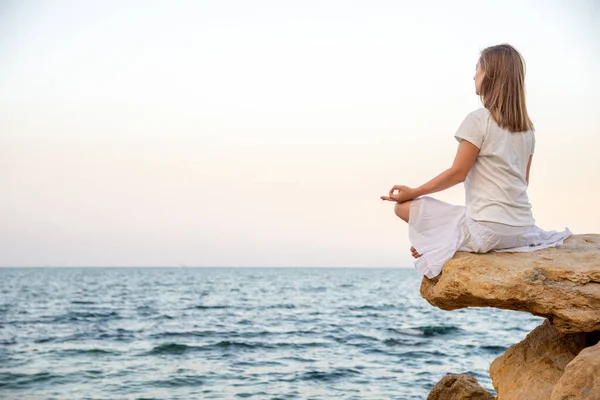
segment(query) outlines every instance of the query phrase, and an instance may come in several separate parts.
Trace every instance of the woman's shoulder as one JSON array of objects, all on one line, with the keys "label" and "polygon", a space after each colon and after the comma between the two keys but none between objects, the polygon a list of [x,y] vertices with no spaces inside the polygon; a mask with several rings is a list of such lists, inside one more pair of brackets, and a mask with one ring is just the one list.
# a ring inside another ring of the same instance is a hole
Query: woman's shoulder
[{"label": "woman's shoulder", "polygon": [[463,124],[469,126],[476,127],[483,132],[488,131],[486,129],[490,116],[490,112],[484,107],[482,107],[470,112],[464,119]]},{"label": "woman's shoulder", "polygon": [[482,107],[470,112],[467,116],[467,118],[472,118],[482,120],[487,119],[490,115],[489,110],[484,107]]},{"label": "woman's shoulder", "polygon": [[465,118],[454,135],[457,141],[460,142],[465,139],[481,149],[485,138],[487,135],[488,110],[484,108],[480,108],[469,113]]}]

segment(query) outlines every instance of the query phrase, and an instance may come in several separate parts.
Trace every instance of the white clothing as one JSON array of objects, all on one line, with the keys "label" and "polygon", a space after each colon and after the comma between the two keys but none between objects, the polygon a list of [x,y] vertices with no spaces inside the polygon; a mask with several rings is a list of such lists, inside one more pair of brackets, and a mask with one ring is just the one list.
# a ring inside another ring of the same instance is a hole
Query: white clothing
[{"label": "white clothing", "polygon": [[450,204],[428,196],[423,196],[412,201],[409,214],[409,238],[412,245],[421,256],[415,260],[415,268],[423,275],[431,279],[440,274],[445,263],[454,257],[455,251],[462,251],[478,253],[485,253],[489,251],[504,252],[528,252],[549,247],[553,247],[563,244],[564,240],[573,233],[567,228],[562,232],[552,231],[546,231],[534,225],[526,227],[518,227],[501,224],[481,222],[475,221],[467,215],[467,207]]},{"label": "white clothing", "polygon": [[457,141],[466,140],[477,146],[481,150],[464,183],[466,198],[466,215],[476,221],[484,221],[495,222],[513,226],[531,226],[535,224],[526,190],[527,188],[526,171],[530,155],[534,152],[535,140],[534,131],[520,132],[511,132],[498,126],[486,108],[481,108],[468,114],[454,135]]},{"label": "white clothing", "polygon": [[480,149],[479,154],[465,181],[466,206],[453,205],[428,196],[423,196],[412,201],[409,214],[409,238],[413,246],[421,256],[415,260],[415,267],[422,275],[432,278],[440,274],[445,263],[453,257],[456,251],[483,253],[491,251],[504,252],[526,252],[559,245],[573,233],[567,228],[561,232],[544,230],[535,225],[527,193],[526,171],[530,155],[534,152],[535,140],[534,131],[513,133],[498,126],[487,109],[482,108],[470,113],[461,124],[455,135],[457,141],[467,140]]}]

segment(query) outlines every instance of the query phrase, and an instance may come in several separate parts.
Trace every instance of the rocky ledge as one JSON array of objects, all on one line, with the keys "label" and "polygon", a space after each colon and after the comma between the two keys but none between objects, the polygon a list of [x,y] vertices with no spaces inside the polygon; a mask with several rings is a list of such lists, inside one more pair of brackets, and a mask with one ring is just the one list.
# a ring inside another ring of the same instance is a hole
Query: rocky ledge
[{"label": "rocky ledge", "polygon": [[[490,374],[494,387],[498,393],[497,400],[525,400],[600,399],[600,234],[587,234],[570,236],[562,246],[526,253],[498,253],[476,254],[459,252],[445,265],[441,275],[433,279],[423,278],[420,290],[423,297],[431,304],[446,311],[468,307],[490,307],[523,311],[548,319],[532,331],[523,341],[511,347],[490,365]],[[429,397],[437,399],[488,398],[472,380],[451,375],[442,379]],[[460,390],[468,392],[472,386],[478,391],[470,397],[463,393],[459,398],[452,394]]]},{"label": "rocky ledge", "polygon": [[600,330],[600,235],[575,235],[567,238],[563,246],[526,253],[493,253],[479,254],[458,252],[453,259],[446,263],[441,274],[433,279],[423,278],[420,290],[423,297],[431,304],[445,310],[450,310],[468,307],[490,307],[531,312],[534,315],[548,318],[558,330],[565,333],[574,332],[588,332]]}]

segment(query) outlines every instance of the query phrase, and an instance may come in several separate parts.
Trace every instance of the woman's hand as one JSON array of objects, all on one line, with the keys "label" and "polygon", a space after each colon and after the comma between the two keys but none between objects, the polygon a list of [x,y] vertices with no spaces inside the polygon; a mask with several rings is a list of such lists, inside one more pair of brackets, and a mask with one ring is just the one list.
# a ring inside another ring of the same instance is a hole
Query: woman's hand
[{"label": "woman's hand", "polygon": [[[394,185],[390,190],[388,196],[381,196],[382,200],[394,201],[400,203],[410,200],[414,199],[416,197],[414,189],[406,186],[400,185]],[[398,193],[394,193],[397,189]]]}]

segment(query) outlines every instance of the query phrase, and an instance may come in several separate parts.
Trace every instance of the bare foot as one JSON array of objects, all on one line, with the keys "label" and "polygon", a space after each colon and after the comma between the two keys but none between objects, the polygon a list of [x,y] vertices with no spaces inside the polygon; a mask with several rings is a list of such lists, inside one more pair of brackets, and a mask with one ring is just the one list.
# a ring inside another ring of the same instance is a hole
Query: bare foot
[{"label": "bare foot", "polygon": [[418,258],[421,257],[421,254],[418,253],[415,248],[411,246],[410,250],[411,250],[412,255],[414,258]]}]

